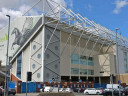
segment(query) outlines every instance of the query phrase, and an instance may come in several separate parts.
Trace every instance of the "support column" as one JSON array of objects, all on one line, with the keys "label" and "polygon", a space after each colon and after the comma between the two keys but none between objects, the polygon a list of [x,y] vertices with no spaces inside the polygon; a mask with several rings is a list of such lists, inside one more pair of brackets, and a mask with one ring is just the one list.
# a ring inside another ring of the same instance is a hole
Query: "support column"
[{"label": "support column", "polygon": [[101,77],[99,75],[99,84],[101,84]]},{"label": "support column", "polygon": [[95,84],[95,77],[93,77],[93,81]]},{"label": "support column", "polygon": [[[41,81],[44,82],[44,59],[45,55],[44,57],[45,52],[44,54],[45,46],[45,25],[43,25],[42,32],[42,70],[41,74],[42,72],[41,77]],[[42,23],[46,22],[44,20],[44,15],[42,16],[42,20],[43,22]]]},{"label": "support column", "polygon": [[71,54],[72,56],[71,51],[71,36],[70,38],[70,75],[69,80],[71,83]]}]

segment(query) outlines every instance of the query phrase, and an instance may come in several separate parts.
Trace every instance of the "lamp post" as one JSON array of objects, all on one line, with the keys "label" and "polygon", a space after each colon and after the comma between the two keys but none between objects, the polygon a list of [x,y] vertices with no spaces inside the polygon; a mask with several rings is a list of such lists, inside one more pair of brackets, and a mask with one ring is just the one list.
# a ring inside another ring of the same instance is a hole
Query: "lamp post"
[{"label": "lamp post", "polygon": [[10,25],[10,15],[6,15],[9,19],[8,32],[8,37],[7,44],[7,48],[6,61],[6,69],[5,82],[5,87],[4,96],[6,96],[8,92],[8,84],[7,73],[8,75],[7,65],[9,65],[8,50],[9,50],[9,37]]},{"label": "lamp post", "polygon": [[115,28],[116,32],[116,60],[117,64],[118,68],[117,66],[118,70],[117,68],[118,75],[118,79],[119,87],[119,96],[120,96],[120,78],[119,65],[118,52],[118,42],[117,38],[118,40],[117,32],[119,29],[120,28]]}]

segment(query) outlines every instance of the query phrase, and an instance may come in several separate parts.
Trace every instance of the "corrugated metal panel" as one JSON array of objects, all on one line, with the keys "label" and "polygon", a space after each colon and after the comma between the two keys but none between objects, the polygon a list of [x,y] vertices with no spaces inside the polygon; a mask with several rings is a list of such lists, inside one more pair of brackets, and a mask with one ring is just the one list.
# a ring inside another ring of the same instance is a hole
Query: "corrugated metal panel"
[{"label": "corrugated metal panel", "polygon": [[101,88],[101,87],[105,89],[107,84],[103,84],[95,83],[94,86],[94,88]]},{"label": "corrugated metal panel", "polygon": [[[27,83],[27,93],[31,93],[36,92],[36,83],[34,82],[29,82],[31,83]],[[21,93],[26,93],[26,82],[22,82]]]}]

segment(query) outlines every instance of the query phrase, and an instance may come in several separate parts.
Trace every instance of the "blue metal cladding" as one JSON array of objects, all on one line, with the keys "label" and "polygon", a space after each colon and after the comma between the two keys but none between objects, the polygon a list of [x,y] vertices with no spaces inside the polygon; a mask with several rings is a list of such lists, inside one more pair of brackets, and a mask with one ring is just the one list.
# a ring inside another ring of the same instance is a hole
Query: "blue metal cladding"
[{"label": "blue metal cladding", "polygon": [[8,87],[10,88],[8,89],[15,89],[15,82],[13,81],[9,81]]},{"label": "blue metal cladding", "polygon": [[95,83],[94,86],[94,88],[101,88],[101,87],[105,89],[107,84],[103,84]]},{"label": "blue metal cladding", "polygon": [[[27,85],[27,93],[32,93],[36,92],[36,83],[34,82],[28,82]],[[26,82],[22,82],[21,91],[21,93],[26,93]]]}]

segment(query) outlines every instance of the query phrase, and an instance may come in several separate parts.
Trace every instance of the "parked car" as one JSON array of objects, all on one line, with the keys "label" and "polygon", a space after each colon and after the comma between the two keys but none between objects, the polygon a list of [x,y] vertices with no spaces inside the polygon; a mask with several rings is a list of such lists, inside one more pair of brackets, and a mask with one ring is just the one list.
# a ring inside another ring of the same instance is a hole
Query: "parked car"
[{"label": "parked car", "polygon": [[59,92],[59,88],[57,87],[53,87],[53,89],[51,91],[55,93],[58,93]]},{"label": "parked car", "polygon": [[76,93],[80,92],[80,88],[73,88],[73,92],[78,92]]},{"label": "parked car", "polygon": [[2,96],[3,92],[2,94],[2,89],[0,87],[0,96]]},{"label": "parked car", "polygon": [[16,90],[14,89],[9,89],[8,94],[8,95],[12,94],[15,95],[16,94]]},{"label": "parked car", "polygon": [[72,89],[70,88],[66,88],[65,87],[64,92],[68,92],[71,93],[72,91]]},{"label": "parked car", "polygon": [[80,92],[83,93],[85,89],[86,88],[80,88]]},{"label": "parked car", "polygon": [[64,92],[64,88],[59,88],[59,92]]},{"label": "parked car", "polygon": [[0,96],[2,96],[4,94],[4,90],[1,86],[0,88]]},{"label": "parked car", "polygon": [[102,91],[98,89],[92,88],[87,88],[84,92],[84,94],[98,94],[96,95],[102,94]]},{"label": "parked car", "polygon": [[53,88],[54,87],[47,86],[44,88],[44,92],[52,92]]},{"label": "parked car", "polygon": [[[112,94],[112,90],[114,95],[115,96],[119,96],[119,89],[117,88],[113,88],[115,89],[107,88],[109,89],[105,89],[103,93],[103,96],[107,96],[110,95],[111,96]],[[125,95],[124,94],[123,89],[120,89],[120,92],[121,96]]]},{"label": "parked car", "polygon": [[44,88],[43,86],[40,90],[40,92],[44,92]]},{"label": "parked car", "polygon": [[99,87],[101,88],[96,88],[97,90],[101,90],[103,93],[104,89],[105,88]]},{"label": "parked car", "polygon": [[86,88],[73,88],[73,92],[75,92],[80,93],[78,92],[83,93],[85,89]]},{"label": "parked car", "polygon": [[128,87],[124,88],[124,94],[127,95],[128,95]]}]

